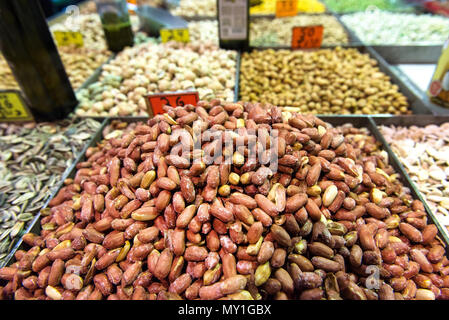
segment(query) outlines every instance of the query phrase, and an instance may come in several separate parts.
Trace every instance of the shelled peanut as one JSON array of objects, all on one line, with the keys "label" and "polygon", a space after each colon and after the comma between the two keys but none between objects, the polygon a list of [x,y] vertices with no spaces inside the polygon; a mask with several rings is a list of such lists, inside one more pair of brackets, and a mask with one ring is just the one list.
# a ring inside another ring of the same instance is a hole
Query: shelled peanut
[{"label": "shelled peanut", "polygon": [[292,111],[321,114],[377,114],[381,113],[400,114],[407,114],[411,113],[406,97],[399,90],[398,86],[390,82],[390,78],[380,71],[376,61],[367,54],[362,54],[356,49],[346,49],[338,47],[334,49],[323,49],[314,51],[258,50],[242,54],[240,78],[240,100],[245,101],[265,101]]},{"label": "shelled peanut", "polygon": [[366,130],[350,127],[332,128],[315,116],[285,113],[270,104],[248,103],[222,103],[216,99],[209,102],[200,101],[197,106],[165,107],[167,113],[150,119],[145,123],[124,124],[116,121],[102,133],[109,138],[86,151],[86,160],[77,164],[76,176],[68,180],[43,213],[41,234],[25,234],[23,239],[32,249],[16,252],[17,262],[0,270],[0,278],[8,283],[0,289],[2,299],[111,299],[358,299],[449,299],[449,262],[438,239],[436,227],[428,222],[422,203],[413,199],[403,186],[374,139]]},{"label": "shelled peanut", "polygon": [[146,43],[126,49],[117,55],[115,59],[103,66],[103,70],[99,81],[79,92],[78,97],[80,104],[76,111],[77,115],[123,116],[134,115],[148,115],[144,96],[150,94],[179,91],[198,91],[200,99],[222,98],[228,101],[234,101],[234,94],[237,52],[233,51],[220,49],[216,45],[197,42],[185,44],[174,42],[163,44]]},{"label": "shelled peanut", "polygon": [[323,25],[324,28],[322,45],[342,45],[348,43],[348,36],[343,27],[333,15],[303,15],[298,15],[298,16],[282,18],[269,19],[267,18],[253,19],[250,24],[250,41],[252,46],[290,46],[292,38],[292,28],[295,27],[300,26]]},{"label": "shelled peanut", "polygon": [[435,213],[442,224],[449,230],[449,184],[448,180],[449,174],[449,123],[445,123],[441,125],[428,125],[424,127],[411,126],[410,128],[398,126],[379,126],[380,130],[405,168],[409,175],[425,198],[431,210]]}]

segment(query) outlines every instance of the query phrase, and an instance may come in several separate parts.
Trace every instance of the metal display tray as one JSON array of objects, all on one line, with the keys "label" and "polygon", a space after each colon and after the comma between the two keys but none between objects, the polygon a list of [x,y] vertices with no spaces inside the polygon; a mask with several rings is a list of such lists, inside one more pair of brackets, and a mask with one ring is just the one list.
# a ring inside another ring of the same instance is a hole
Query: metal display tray
[{"label": "metal display tray", "polygon": [[[411,182],[407,174],[376,126],[376,124],[370,116],[318,116],[323,120],[335,126],[350,123],[355,127],[366,127],[382,145],[382,148],[388,153],[390,163],[399,175],[404,186],[409,188],[414,199],[418,199],[423,201],[419,192]],[[102,134],[104,128],[114,120],[119,120],[131,123],[131,122],[146,121],[149,117],[119,118],[108,118],[104,120],[101,126],[83,150],[78,156],[73,164],[67,171],[64,177],[62,178],[57,191],[51,197],[52,199],[63,186],[63,180],[70,177],[74,177],[77,171],[76,167],[77,163],[85,160],[85,153],[88,147],[94,146],[103,139]],[[423,202],[429,218],[437,227],[439,231],[439,235],[448,249],[449,243],[449,238],[443,231],[444,229],[426,204]],[[14,252],[21,249],[25,251],[28,247],[21,239],[9,254],[4,265],[10,265],[15,262]],[[32,220],[32,222],[25,232],[31,232],[39,234],[41,229],[40,220],[40,213]],[[45,204],[44,208],[48,206],[49,201]]]},{"label": "metal display tray", "polygon": [[[408,127],[415,126],[422,127],[433,124],[436,125],[440,125],[444,123],[449,122],[449,116],[438,116],[438,117],[427,115],[422,115],[418,116],[414,115],[408,116],[398,116],[394,117],[374,118],[372,120],[376,126],[384,125],[385,126],[390,126],[392,125],[397,126]],[[424,204],[427,212],[431,212],[430,208],[427,203],[425,197],[421,193],[417,191],[418,195],[420,199]],[[403,166],[401,162],[394,152],[393,150],[393,154],[391,156],[394,161],[398,163],[402,171],[407,172]],[[438,227],[440,231],[443,230],[445,235],[449,240],[449,231],[442,225],[440,230],[440,228],[439,223],[435,223]],[[415,184],[408,174],[406,174],[409,184],[414,188],[412,189],[418,190]],[[389,144],[385,139],[384,143],[392,150]],[[384,139],[383,134],[381,139]]]},{"label": "metal display tray", "polygon": [[339,21],[351,35],[352,39],[357,43],[369,46],[382,56],[389,64],[422,64],[437,63],[438,60],[441,53],[443,43],[439,45],[433,44],[420,44],[398,45],[377,45],[365,44],[347,24],[345,24],[341,18],[342,14],[335,14]]},{"label": "metal display tray", "polygon": [[[367,53],[372,58],[378,62],[378,66],[381,71],[390,77],[391,82],[399,87],[399,91],[406,97],[409,103],[411,111],[415,114],[431,114],[433,113],[428,103],[425,102],[422,95],[410,81],[407,81],[408,78],[404,78],[399,76],[385,60],[385,59],[376,52],[373,48],[366,46],[349,46],[345,48],[354,48],[358,50],[362,53]],[[272,49],[276,50],[285,49],[291,50],[291,48],[275,47],[259,47],[255,48],[250,48],[250,50],[261,50]],[[323,47],[319,49],[336,48],[333,46],[329,47]],[[308,51],[319,50],[317,49],[308,49]]]},{"label": "metal display tray", "polygon": [[[234,90],[234,102],[238,102],[239,88],[239,79],[240,71],[241,57],[241,53],[237,50],[236,63],[235,83]],[[83,88],[87,88],[91,84],[99,80],[102,70],[103,66],[111,61],[116,56],[114,55],[94,72],[94,73],[77,91]],[[110,117],[108,116],[91,116],[87,115],[83,116],[79,116],[75,114],[74,116],[77,118],[90,118],[95,119],[101,121],[108,118],[117,118],[117,116]],[[127,119],[132,119],[141,118],[138,116],[126,116],[120,118]],[[78,108],[78,105],[74,110],[75,113]]]},{"label": "metal display tray", "polygon": [[[390,164],[399,175],[404,186],[410,189],[412,197],[421,201],[425,207],[427,215],[430,219],[432,223],[436,225],[438,229],[438,234],[444,243],[446,251],[449,255],[449,234],[444,226],[439,221],[428,205],[424,198],[409,176],[398,158],[377,127],[377,123],[387,123],[395,119],[402,118],[404,119],[409,118],[409,123],[414,119],[423,118],[430,122],[434,120],[439,121],[433,116],[419,116],[385,117],[377,118],[369,116],[352,117],[348,118],[344,117],[320,116],[321,120],[328,122],[333,125],[342,125],[349,122],[355,127],[366,127],[381,145],[383,150],[387,152]],[[397,121],[400,123],[401,120]]]},{"label": "metal display tray", "polygon": [[[76,168],[76,164],[81,161],[84,157],[86,151],[89,146],[93,146],[96,142],[95,138],[102,129],[104,127],[104,123],[102,123],[99,129],[93,136],[85,145],[82,149],[78,154],[74,155],[74,160],[71,166],[66,169],[62,174],[59,182],[54,190],[50,195],[46,202],[43,204],[42,209],[47,207],[49,203],[56,195],[59,190],[63,187],[63,183],[65,179],[69,177]],[[15,252],[23,247],[22,239],[21,237],[14,246],[11,251],[4,260],[3,265],[0,262],[0,267],[7,265],[9,265],[9,261],[13,258]],[[39,225],[40,217],[40,212],[31,220],[26,229],[24,229],[23,233],[35,232],[39,232],[41,229],[36,229],[36,225]],[[82,121],[82,119],[74,119],[73,122],[77,122]]]}]

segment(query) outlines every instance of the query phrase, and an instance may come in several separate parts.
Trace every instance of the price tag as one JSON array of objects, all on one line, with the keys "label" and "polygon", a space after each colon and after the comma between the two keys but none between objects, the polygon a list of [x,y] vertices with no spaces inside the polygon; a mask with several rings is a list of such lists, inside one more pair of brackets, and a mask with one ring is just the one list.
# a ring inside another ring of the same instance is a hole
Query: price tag
[{"label": "price tag", "polygon": [[127,0],[127,5],[129,13],[135,14],[135,10],[137,10],[137,0]]},{"label": "price tag", "polygon": [[183,106],[189,104],[196,106],[199,100],[198,92],[177,92],[175,93],[167,93],[147,95],[146,97],[146,101],[149,114],[155,115],[157,114],[161,114],[165,113],[162,106],[168,105],[174,107],[179,106]]},{"label": "price tag", "polygon": [[82,35],[80,32],[64,31],[54,31],[53,34],[58,46],[65,46],[74,45],[82,47],[84,44]]},{"label": "price tag", "polygon": [[294,27],[292,29],[292,49],[320,48],[321,46],[324,28],[321,24],[316,26]]},{"label": "price tag", "polygon": [[275,14],[277,18],[282,17],[296,16],[298,11],[297,4],[297,0],[277,0],[276,3],[276,10]]},{"label": "price tag", "polygon": [[33,116],[26,105],[19,92],[15,91],[0,91],[0,121],[12,122],[15,121],[28,121],[33,120]]},{"label": "price tag", "polygon": [[161,29],[160,32],[161,39],[162,43],[163,43],[174,40],[175,41],[187,43],[190,42],[189,34],[189,30],[187,29]]}]

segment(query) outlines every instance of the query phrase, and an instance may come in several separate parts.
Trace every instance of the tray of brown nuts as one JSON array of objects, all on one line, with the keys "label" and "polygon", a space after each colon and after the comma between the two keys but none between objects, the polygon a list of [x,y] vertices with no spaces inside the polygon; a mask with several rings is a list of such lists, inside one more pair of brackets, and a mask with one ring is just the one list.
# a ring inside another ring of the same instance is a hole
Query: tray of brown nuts
[{"label": "tray of brown nuts", "polygon": [[239,91],[239,99],[246,101],[265,101],[281,107],[286,111],[295,111],[303,113],[326,114],[369,114],[373,115],[382,114],[432,114],[427,104],[422,100],[422,96],[414,90],[401,78],[394,72],[385,60],[370,47],[337,47],[322,49],[300,50],[289,50],[272,48],[264,50],[260,49],[242,53],[241,57]]}]

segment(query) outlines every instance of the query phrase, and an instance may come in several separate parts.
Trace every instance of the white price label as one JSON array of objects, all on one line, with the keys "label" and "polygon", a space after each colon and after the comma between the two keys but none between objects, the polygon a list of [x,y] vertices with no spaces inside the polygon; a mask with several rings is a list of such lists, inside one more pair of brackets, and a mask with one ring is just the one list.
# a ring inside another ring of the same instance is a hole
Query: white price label
[{"label": "white price label", "polygon": [[220,38],[226,40],[244,40],[248,37],[247,22],[247,0],[219,0],[219,12],[220,34]]}]

